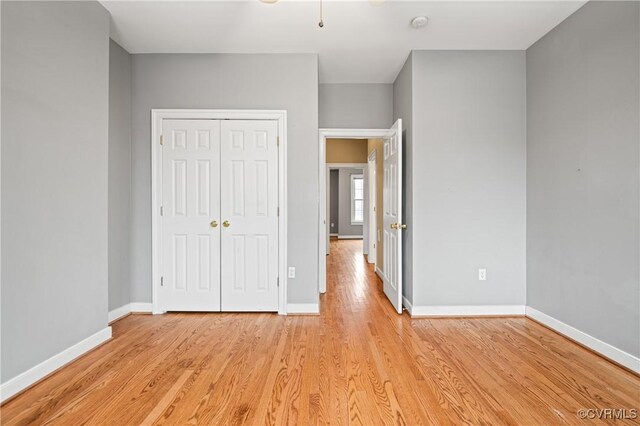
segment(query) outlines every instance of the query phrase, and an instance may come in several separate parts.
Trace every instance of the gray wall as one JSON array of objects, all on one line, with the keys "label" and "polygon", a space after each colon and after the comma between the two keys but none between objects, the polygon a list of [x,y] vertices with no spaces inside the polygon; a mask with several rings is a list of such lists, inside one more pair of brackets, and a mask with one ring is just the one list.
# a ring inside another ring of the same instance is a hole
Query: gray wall
[{"label": "gray wall", "polygon": [[319,89],[319,128],[387,128],[392,124],[393,84],[320,84]]},{"label": "gray wall", "polygon": [[131,207],[130,203],[131,191],[131,61],[131,55],[111,39],[109,51],[109,161],[108,225],[109,265],[109,311],[130,303],[130,227]]},{"label": "gray wall", "polygon": [[2,122],[2,224],[1,328],[2,338],[2,383],[106,327],[108,291],[107,276],[108,125],[109,15],[98,2],[1,2]]},{"label": "gray wall", "polygon": [[296,278],[288,281],[288,303],[317,303],[318,250],[318,63],[316,54],[251,55],[215,54],[145,54],[132,56],[133,118],[132,143],[132,245],[131,250],[132,302],[151,302],[151,231],[150,132],[152,108],[265,109],[283,109],[288,111],[288,195],[289,199],[288,264],[297,268]]},{"label": "gray wall", "polygon": [[403,251],[403,295],[411,304],[413,300],[413,240],[414,224],[412,211],[413,205],[413,159],[412,150],[413,104],[413,68],[412,54],[410,54],[393,85],[393,114],[394,120],[402,118],[403,132],[402,138],[403,142],[403,198],[402,209],[404,218],[402,222],[408,226],[403,232],[403,239],[402,243]]},{"label": "gray wall", "polygon": [[330,233],[337,234],[339,229],[339,170],[330,170]]},{"label": "gray wall", "polygon": [[[412,155],[413,181],[421,184],[413,186],[413,216],[421,219],[413,222],[413,259],[417,259],[413,265],[413,305],[524,305],[526,293],[525,243],[526,221],[526,108],[525,53],[521,51],[413,51],[413,110]],[[478,282],[478,270],[481,266],[487,268],[487,281]]]},{"label": "gray wall", "polygon": [[527,304],[532,307],[635,356],[640,355],[639,192],[639,50],[639,4],[635,2],[589,2],[534,45],[527,52],[528,143],[527,154]]},{"label": "gray wall", "polygon": [[363,169],[354,169],[340,168],[339,173],[339,236],[363,236],[363,225],[352,225],[351,220],[351,175],[356,174],[363,174]]}]

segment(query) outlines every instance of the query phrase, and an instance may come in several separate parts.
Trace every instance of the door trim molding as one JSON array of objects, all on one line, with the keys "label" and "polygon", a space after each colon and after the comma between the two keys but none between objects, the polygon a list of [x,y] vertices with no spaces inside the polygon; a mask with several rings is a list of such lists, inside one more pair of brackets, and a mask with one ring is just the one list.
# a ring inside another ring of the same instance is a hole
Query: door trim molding
[{"label": "door trim molding", "polygon": [[377,232],[379,225],[377,222],[377,210],[376,208],[378,203],[377,190],[377,182],[378,178],[377,173],[377,150],[374,149],[369,153],[367,165],[367,208],[369,213],[368,216],[368,251],[367,262],[375,266],[378,262],[377,253],[377,244],[379,244]]},{"label": "door trim molding", "polygon": [[[390,129],[367,129],[347,128],[343,129],[335,128],[319,128],[319,154],[318,165],[319,191],[318,195],[319,199],[318,244],[318,293],[326,293],[326,262],[327,246],[326,223],[326,210],[327,204],[326,200],[327,186],[326,139],[329,138],[352,139],[375,138],[384,138],[390,136]],[[367,163],[362,163],[365,167]]]},{"label": "door trim molding", "polygon": [[162,132],[162,120],[167,119],[236,120],[274,120],[278,122],[279,149],[278,154],[278,190],[279,198],[278,243],[279,247],[278,272],[280,279],[279,289],[278,314],[287,315],[287,227],[288,223],[287,204],[287,110],[248,110],[186,109],[151,109],[151,173],[152,199],[151,208],[152,230],[152,313],[157,314],[165,313],[158,308],[158,287],[160,283],[158,244],[160,240],[160,213],[159,194],[162,189],[160,179],[160,136]]},{"label": "door trim molding", "polygon": [[364,169],[367,165],[369,163],[327,163],[326,165],[329,170],[351,169]]}]

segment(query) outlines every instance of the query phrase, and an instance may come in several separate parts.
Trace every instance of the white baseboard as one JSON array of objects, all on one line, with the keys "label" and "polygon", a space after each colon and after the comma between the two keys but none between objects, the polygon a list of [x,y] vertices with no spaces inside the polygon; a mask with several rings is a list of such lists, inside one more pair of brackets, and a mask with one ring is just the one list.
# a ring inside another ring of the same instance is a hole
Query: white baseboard
[{"label": "white baseboard", "polygon": [[403,303],[403,305],[406,309],[410,315],[412,315],[413,307],[412,303],[404,296],[402,297]]},{"label": "white baseboard", "polygon": [[363,239],[363,235],[338,235],[338,239]]},{"label": "white baseboard", "polygon": [[108,322],[110,323],[131,313],[152,313],[152,303],[140,303],[136,302],[127,304],[113,310],[108,313]]},{"label": "white baseboard", "polygon": [[303,315],[305,314],[310,315],[317,315],[320,311],[318,303],[305,303],[301,304],[291,303],[287,303],[287,315]]},{"label": "white baseboard", "polygon": [[376,266],[375,271],[378,276],[381,280],[384,280],[383,275],[383,273],[381,269]]},{"label": "white baseboard", "polygon": [[462,305],[460,306],[412,306],[410,312],[412,317],[458,317],[503,316],[525,316],[525,305]]},{"label": "white baseboard", "polygon": [[531,307],[526,306],[526,316],[575,341],[589,348],[607,358],[637,373],[640,373],[640,358],[636,357],[600,340],[577,329],[550,316]]},{"label": "white baseboard", "polygon": [[130,304],[132,313],[151,313],[153,308],[152,303],[146,303],[134,302]]},{"label": "white baseboard", "polygon": [[108,322],[111,323],[131,313],[131,309],[130,304],[127,304],[115,309],[108,312]]},{"label": "white baseboard", "polygon": [[107,327],[94,334],[59,353],[0,385],[0,402],[3,402],[34,384],[60,368],[71,362],[97,346],[103,343],[111,338],[111,327]]}]

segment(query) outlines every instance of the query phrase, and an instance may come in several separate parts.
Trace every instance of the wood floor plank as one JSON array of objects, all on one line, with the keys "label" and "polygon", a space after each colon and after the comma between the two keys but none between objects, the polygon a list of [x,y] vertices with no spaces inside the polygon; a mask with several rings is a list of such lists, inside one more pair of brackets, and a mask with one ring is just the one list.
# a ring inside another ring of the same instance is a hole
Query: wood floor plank
[{"label": "wood floor plank", "polygon": [[361,253],[362,241],[332,240],[327,273],[327,293],[321,297],[321,316],[280,316],[273,314],[205,314],[131,315],[113,324],[113,339],[0,407],[1,425],[235,425],[290,424],[313,425],[415,425],[486,424],[517,425],[640,424],[639,418],[582,420],[576,415],[579,408],[640,410],[640,378],[527,318],[500,318],[412,319],[406,314],[398,315],[384,295],[381,282]]}]

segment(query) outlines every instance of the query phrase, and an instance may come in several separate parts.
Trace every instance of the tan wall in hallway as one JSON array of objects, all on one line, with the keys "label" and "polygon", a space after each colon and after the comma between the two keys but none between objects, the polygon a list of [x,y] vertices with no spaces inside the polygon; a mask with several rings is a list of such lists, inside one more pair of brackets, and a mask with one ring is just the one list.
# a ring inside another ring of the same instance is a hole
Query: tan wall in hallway
[{"label": "tan wall in hallway", "polygon": [[376,152],[376,217],[377,215],[376,226],[378,231],[374,237],[376,241],[376,266],[378,269],[383,270],[383,243],[382,238],[378,241],[377,236],[378,232],[382,236],[383,214],[382,202],[383,198],[383,139],[369,139],[367,142],[367,159],[371,152],[375,150]]},{"label": "tan wall in hallway", "polygon": [[367,163],[368,159],[368,143],[367,139],[327,139],[326,154],[326,163]]}]

